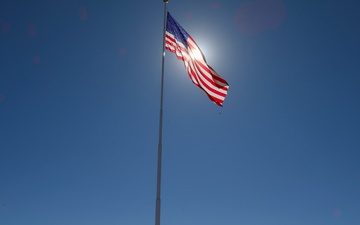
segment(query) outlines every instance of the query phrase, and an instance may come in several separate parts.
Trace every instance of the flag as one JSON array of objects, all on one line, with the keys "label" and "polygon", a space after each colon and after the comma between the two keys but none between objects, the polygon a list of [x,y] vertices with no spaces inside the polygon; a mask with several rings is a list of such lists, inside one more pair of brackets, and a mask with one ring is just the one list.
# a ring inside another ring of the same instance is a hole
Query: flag
[{"label": "flag", "polygon": [[189,76],[193,83],[203,90],[212,101],[221,107],[228,92],[229,84],[221,77],[215,71],[212,67],[208,65],[202,52],[191,36],[190,36],[168,12],[167,15],[166,31],[165,44],[166,49],[173,53],[175,53],[178,59],[184,61],[185,68]]}]

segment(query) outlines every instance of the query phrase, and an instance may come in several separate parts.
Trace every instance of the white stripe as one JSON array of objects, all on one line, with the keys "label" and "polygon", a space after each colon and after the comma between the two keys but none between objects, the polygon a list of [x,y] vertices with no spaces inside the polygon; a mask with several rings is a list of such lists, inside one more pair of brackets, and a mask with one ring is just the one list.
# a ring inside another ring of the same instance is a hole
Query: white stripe
[{"label": "white stripe", "polygon": [[[208,77],[209,79],[214,81],[214,80],[211,74],[210,74],[199,65],[198,67],[200,67],[195,69],[198,71],[198,76],[202,77],[202,78],[207,85],[216,90],[222,93],[226,94],[228,92],[225,90],[221,89],[216,86],[215,86],[210,82],[207,80],[206,79],[204,76]],[[195,62],[196,64],[200,64],[199,62]],[[203,76],[201,73],[201,72],[204,74]]]},{"label": "white stripe", "polygon": [[[193,63],[198,63],[196,59],[190,60],[188,59],[184,61],[185,65],[185,67],[190,67],[186,70],[193,81],[193,82],[197,84],[209,94],[215,98],[222,100],[226,98],[215,93],[206,87],[205,84],[206,84],[213,89],[218,91],[226,95],[227,95],[227,91],[222,89],[220,89],[212,84],[211,82],[207,81],[197,68],[195,66]],[[199,64],[200,69],[204,72],[204,73],[209,79],[213,80],[212,76],[208,72],[203,70]],[[200,82],[199,84],[196,79],[197,78],[192,78],[191,71],[194,71],[195,75],[198,79]],[[185,55],[185,54],[188,55],[187,52],[182,51],[182,54]],[[209,67],[205,65],[207,68]],[[187,50],[191,51],[190,49]]]},{"label": "white stripe", "polygon": [[[224,97],[219,95],[213,92],[204,85],[203,83],[207,83],[208,85],[213,87],[213,86],[208,84],[208,81],[207,81],[203,78],[200,76],[198,71],[193,64],[192,61],[188,61],[190,62],[190,65],[188,65],[189,69],[193,70],[196,75],[196,76],[200,82],[199,85],[204,91],[215,98],[222,100],[226,98]],[[214,89],[217,90],[219,89],[215,87]],[[226,95],[226,91],[224,94]],[[192,71],[187,71],[190,72]]]},{"label": "white stripe", "polygon": [[[206,77],[211,80],[213,80],[212,75],[210,74],[202,68],[199,64],[202,62],[197,62],[196,58],[195,60],[192,61],[196,64],[194,65],[196,72],[199,78],[200,80],[201,78],[202,82],[206,84],[213,89],[218,91],[226,95],[227,93],[227,91],[219,88],[216,86],[215,86],[204,77]],[[199,65],[196,68],[195,66],[195,65]],[[208,68],[205,64],[204,66],[206,66]],[[211,91],[210,89],[209,91]]]}]

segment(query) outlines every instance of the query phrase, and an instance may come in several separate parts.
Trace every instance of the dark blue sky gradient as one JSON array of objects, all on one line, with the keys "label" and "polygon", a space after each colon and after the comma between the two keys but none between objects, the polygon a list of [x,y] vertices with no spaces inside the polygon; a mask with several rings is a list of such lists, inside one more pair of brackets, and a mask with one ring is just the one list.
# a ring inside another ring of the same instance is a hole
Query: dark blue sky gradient
[{"label": "dark blue sky gradient", "polygon": [[[162,224],[171,225],[304,225],[315,224],[338,225],[359,225],[360,219],[360,39],[358,3],[335,0],[289,1],[283,0],[213,1],[169,1],[168,8],[171,14],[194,39],[205,54],[207,62],[231,85],[223,109],[212,103],[202,91],[191,83],[181,62],[172,53],[166,52],[164,111],[162,208]],[[125,225],[154,224],[159,107],[163,21],[163,1],[55,0],[15,1],[1,0],[0,5],[0,225],[7,225]]]}]

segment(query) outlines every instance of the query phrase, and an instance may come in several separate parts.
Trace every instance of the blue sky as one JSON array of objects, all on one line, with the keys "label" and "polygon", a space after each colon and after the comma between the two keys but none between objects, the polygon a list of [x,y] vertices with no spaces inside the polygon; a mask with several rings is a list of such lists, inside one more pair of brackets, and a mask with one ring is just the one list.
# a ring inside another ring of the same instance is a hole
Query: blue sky
[{"label": "blue sky", "polygon": [[[221,224],[272,225],[358,225],[360,221],[360,56],[359,3],[330,0],[295,1],[279,0],[217,1],[169,1],[168,8],[172,15],[194,39],[205,54],[207,61],[231,86],[223,108],[215,105],[190,81],[181,62],[172,53],[166,52],[163,142],[162,225],[217,225]],[[0,8],[0,225],[77,225],[154,224],[155,214],[156,173],[163,20],[163,1],[134,1],[84,0],[20,1],[1,0]]]}]

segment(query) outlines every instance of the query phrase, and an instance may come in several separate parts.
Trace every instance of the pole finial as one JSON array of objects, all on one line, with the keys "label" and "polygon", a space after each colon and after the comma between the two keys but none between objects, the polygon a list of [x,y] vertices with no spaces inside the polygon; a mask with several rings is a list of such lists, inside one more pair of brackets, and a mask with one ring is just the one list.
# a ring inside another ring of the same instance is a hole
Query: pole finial
[{"label": "pole finial", "polygon": [[165,2],[163,3],[168,3],[168,0],[162,0]]}]

